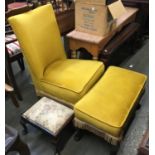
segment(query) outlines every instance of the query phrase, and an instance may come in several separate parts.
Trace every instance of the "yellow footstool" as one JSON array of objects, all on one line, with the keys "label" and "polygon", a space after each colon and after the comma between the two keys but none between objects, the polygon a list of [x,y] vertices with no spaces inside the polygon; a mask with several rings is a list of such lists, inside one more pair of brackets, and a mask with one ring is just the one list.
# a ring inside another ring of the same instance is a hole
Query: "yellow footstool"
[{"label": "yellow footstool", "polygon": [[143,91],[144,86],[147,78],[144,74],[139,73],[129,70],[117,67],[111,66],[95,86],[79,101],[76,104],[74,108],[75,113],[75,117],[74,122],[76,127],[88,130],[104,138],[105,140],[114,145],[118,144],[121,140],[126,127],[129,122],[130,118],[135,110],[137,105],[137,102]]}]

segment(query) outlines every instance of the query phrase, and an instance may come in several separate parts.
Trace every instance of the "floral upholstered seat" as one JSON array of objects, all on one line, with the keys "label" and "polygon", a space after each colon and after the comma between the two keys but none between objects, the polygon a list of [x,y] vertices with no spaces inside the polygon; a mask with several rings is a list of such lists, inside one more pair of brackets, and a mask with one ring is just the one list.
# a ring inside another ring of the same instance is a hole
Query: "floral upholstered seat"
[{"label": "floral upholstered seat", "polygon": [[45,130],[52,134],[53,136],[57,136],[61,130],[71,119],[73,115],[73,110],[55,101],[45,97],[44,97],[41,99],[36,103],[22,115],[24,118],[32,123]]}]

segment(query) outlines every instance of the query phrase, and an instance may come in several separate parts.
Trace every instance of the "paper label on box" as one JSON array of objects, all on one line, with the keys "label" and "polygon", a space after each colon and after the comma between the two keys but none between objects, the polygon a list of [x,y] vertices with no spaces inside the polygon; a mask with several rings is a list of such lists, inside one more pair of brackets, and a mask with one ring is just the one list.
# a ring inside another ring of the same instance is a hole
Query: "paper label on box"
[{"label": "paper label on box", "polygon": [[82,3],[76,3],[75,8],[75,27],[77,31],[80,31],[96,35],[104,36],[107,32],[108,33],[111,28],[113,21],[113,19],[109,10],[108,11],[108,7],[104,5],[98,5]]},{"label": "paper label on box", "polygon": [[96,31],[97,30],[94,26],[95,18],[98,11],[95,7],[90,8],[86,7],[82,6],[84,7],[81,7],[81,9],[83,16],[83,20],[82,18],[83,22],[83,26],[82,24],[81,27],[89,30]]}]

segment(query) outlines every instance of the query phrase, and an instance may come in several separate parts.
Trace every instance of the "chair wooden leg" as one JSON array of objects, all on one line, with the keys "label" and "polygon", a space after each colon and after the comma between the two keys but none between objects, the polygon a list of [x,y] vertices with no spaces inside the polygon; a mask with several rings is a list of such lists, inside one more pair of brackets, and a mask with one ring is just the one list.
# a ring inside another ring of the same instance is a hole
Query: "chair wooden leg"
[{"label": "chair wooden leg", "polygon": [[18,59],[17,61],[19,65],[21,70],[24,71],[25,70],[25,66],[24,63],[23,58]]},{"label": "chair wooden leg", "polygon": [[19,155],[30,155],[30,151],[27,145],[21,140],[19,136],[18,136],[14,144],[9,151],[17,151],[21,154]]},{"label": "chair wooden leg", "polygon": [[19,104],[15,96],[14,92],[10,92],[10,96],[14,105],[17,107],[19,107]]},{"label": "chair wooden leg", "polygon": [[8,81],[10,81],[14,88],[16,94],[19,100],[22,100],[22,96],[17,85],[15,78],[13,74],[13,72],[10,64],[8,63],[10,62],[6,62],[6,77]]}]

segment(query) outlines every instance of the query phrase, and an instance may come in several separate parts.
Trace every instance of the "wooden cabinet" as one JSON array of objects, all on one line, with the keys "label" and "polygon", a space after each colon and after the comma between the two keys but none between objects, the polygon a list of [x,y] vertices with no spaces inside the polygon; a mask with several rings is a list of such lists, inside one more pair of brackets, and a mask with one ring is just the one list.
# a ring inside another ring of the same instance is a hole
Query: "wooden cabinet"
[{"label": "wooden cabinet", "polygon": [[137,21],[140,25],[139,34],[141,35],[150,33],[149,32],[149,0],[122,0],[123,4],[126,6],[134,7],[139,8],[139,13],[137,14],[136,23]]}]

